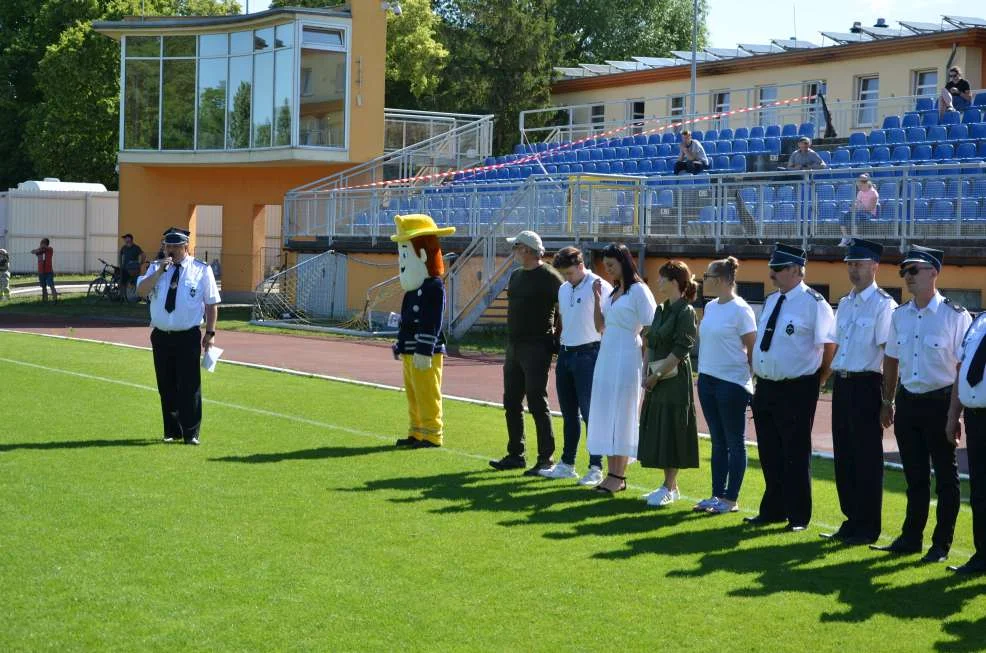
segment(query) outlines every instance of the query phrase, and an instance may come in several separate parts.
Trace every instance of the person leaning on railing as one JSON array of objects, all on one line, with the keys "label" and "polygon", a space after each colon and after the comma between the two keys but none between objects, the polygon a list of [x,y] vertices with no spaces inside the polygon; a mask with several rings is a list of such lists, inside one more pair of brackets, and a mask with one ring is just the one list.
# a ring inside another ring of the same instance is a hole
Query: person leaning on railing
[{"label": "person leaning on railing", "polygon": [[818,170],[828,167],[815,150],[810,148],[811,143],[811,139],[807,137],[801,137],[798,141],[798,149],[790,155],[787,165],[787,169],[792,170]]},{"label": "person leaning on railing", "polygon": [[696,174],[709,168],[709,160],[704,148],[700,142],[692,138],[690,131],[686,130],[681,133],[680,153],[674,167],[674,174],[679,174],[683,171]]}]

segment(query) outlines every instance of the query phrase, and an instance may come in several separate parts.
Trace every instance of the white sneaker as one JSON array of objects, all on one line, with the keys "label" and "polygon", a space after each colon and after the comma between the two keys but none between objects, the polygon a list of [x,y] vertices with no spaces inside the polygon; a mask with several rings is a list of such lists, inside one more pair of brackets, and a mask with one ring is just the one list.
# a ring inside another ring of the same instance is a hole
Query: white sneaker
[{"label": "white sneaker", "polygon": [[578,478],[578,474],[575,470],[573,466],[562,462],[560,462],[549,468],[540,470],[539,475],[545,478],[553,479]]},{"label": "white sneaker", "polygon": [[601,468],[596,466],[591,466],[586,474],[577,482],[579,486],[595,487],[601,483],[603,479]]},{"label": "white sneaker", "polygon": [[663,486],[649,495],[646,503],[651,506],[663,507],[669,505],[680,498],[680,493],[676,490],[671,490]]},{"label": "white sneaker", "polygon": [[849,245],[850,241],[851,240],[847,237],[843,237],[840,241],[838,245],[840,247],[845,247]]},{"label": "white sneaker", "polygon": [[710,514],[725,514],[739,511],[738,503],[732,503],[722,500],[717,499],[715,503],[708,508],[706,512]]},{"label": "white sneaker", "polygon": [[720,501],[717,497],[709,497],[711,498],[704,499],[700,501],[693,507],[693,511],[699,512],[703,512],[711,508]]}]

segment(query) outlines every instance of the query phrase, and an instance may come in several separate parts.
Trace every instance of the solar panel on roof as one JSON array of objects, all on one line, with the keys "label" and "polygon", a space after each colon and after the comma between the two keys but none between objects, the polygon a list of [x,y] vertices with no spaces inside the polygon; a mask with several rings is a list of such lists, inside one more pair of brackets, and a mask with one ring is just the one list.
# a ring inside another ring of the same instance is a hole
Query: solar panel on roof
[{"label": "solar panel on roof", "polygon": [[986,19],[975,17],[949,16],[944,16],[944,18],[947,22],[965,27],[986,27]]},{"label": "solar panel on roof", "polygon": [[811,49],[820,47],[812,42],[789,39],[773,39],[771,43],[786,50],[805,49]]},{"label": "solar panel on roof", "polygon": [[[695,60],[701,62],[715,61],[719,59],[713,55],[708,54],[707,52],[697,51],[695,54]],[[671,51],[671,54],[680,59],[691,61],[692,59],[692,55],[691,51]]]},{"label": "solar panel on roof", "polygon": [[709,53],[721,59],[752,56],[751,54],[739,48],[726,49],[724,48],[704,48],[704,51]]},{"label": "solar panel on roof", "polygon": [[593,76],[593,74],[582,68],[560,67],[555,67],[554,70],[568,77],[582,77]]},{"label": "solar panel on roof", "polygon": [[899,28],[873,27],[862,27],[863,32],[877,38],[893,38],[908,35],[903,29]]},{"label": "solar panel on roof", "polygon": [[646,66],[636,61],[616,61],[606,60],[605,63],[622,71],[633,71],[645,69]]},{"label": "solar panel on roof", "polygon": [[632,59],[652,68],[671,66],[678,65],[678,62],[674,59],[668,58],[646,57],[641,57],[633,56]]},{"label": "solar panel on roof", "polygon": [[820,32],[823,36],[828,38],[841,44],[863,42],[871,41],[874,40],[872,36],[864,33],[851,33],[829,32]]},{"label": "solar panel on roof", "polygon": [[591,72],[599,74],[607,74],[613,72],[613,67],[608,65],[588,64],[580,63],[579,66]]},{"label": "solar panel on roof", "polygon": [[933,23],[909,21],[897,21],[907,29],[917,34],[940,32],[941,31],[954,29],[953,25],[937,23]]},{"label": "solar panel on roof", "polygon": [[752,54],[770,54],[784,51],[783,49],[773,44],[750,44],[740,43],[739,47]]}]

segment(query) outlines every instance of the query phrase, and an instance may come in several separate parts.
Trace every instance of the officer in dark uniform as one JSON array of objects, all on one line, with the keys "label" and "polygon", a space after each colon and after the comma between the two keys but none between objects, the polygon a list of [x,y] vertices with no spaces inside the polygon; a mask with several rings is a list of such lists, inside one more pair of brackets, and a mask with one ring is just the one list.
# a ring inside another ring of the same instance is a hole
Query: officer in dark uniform
[{"label": "officer in dark uniform", "polygon": [[752,405],[760,460],[766,486],[757,516],[745,518],[748,523],[756,525],[787,521],[789,531],[804,531],[811,517],[811,433],[820,387],[826,381],[834,350],[834,313],[824,297],[804,283],[806,253],[799,248],[777,243],[769,263],[771,280],[779,291],[767,297],[760,318],[753,353],[753,367],[756,383]]},{"label": "officer in dark uniform", "polygon": [[923,533],[929,514],[930,490],[929,457],[934,468],[937,499],[937,521],[931,546],[921,562],[941,562],[947,559],[960,506],[960,488],[955,444],[946,434],[948,412],[963,338],[972,321],[968,311],[953,304],[937,291],[936,284],[943,258],[943,251],[914,245],[910,248],[900,266],[900,272],[913,298],[894,311],[885,353],[882,422],[885,427],[893,423],[907,486],[906,516],[899,536],[889,545],[871,547],[897,554],[919,553],[923,547]]},{"label": "officer in dark uniform", "polygon": [[882,372],[885,345],[889,336],[891,316],[897,305],[889,293],[878,287],[875,280],[883,248],[880,244],[858,238],[851,240],[845,260],[853,290],[840,300],[836,316],[837,349],[832,365],[834,378],[832,412],[832,427],[836,483],[841,508],[846,519],[835,533],[821,535],[851,544],[871,544],[878,540],[881,529],[883,463],[883,428],[881,424]]},{"label": "officer in dark uniform", "polygon": [[[174,228],[166,231],[163,243],[165,257],[153,262],[145,274],[138,279],[137,290],[140,297],[149,298],[152,330],[151,339],[157,383],[161,401],[164,429],[164,443],[181,442],[198,446],[202,411],[200,371],[200,355],[213,345],[220,297],[211,267],[188,254],[189,232]],[[199,330],[205,318],[205,335]]]}]

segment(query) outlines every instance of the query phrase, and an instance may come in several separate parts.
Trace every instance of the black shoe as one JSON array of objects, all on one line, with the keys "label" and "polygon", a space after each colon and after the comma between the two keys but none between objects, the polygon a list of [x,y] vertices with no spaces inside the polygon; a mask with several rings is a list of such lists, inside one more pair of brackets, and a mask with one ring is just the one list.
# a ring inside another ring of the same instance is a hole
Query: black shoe
[{"label": "black shoe", "polygon": [[744,517],[743,520],[746,523],[752,526],[763,526],[776,523],[780,523],[786,520],[782,519],[774,519],[774,520],[765,518],[760,515],[749,517]]},{"label": "black shoe", "polygon": [[413,447],[419,440],[416,438],[408,436],[408,437],[403,438],[396,440],[395,446],[400,447]]},{"label": "black shoe", "polygon": [[432,442],[428,440],[418,440],[410,446],[411,449],[440,448],[442,446]]},{"label": "black shoe", "polygon": [[494,469],[499,471],[503,471],[515,469],[522,469],[526,467],[526,460],[523,456],[513,455],[508,455],[498,460],[493,460],[489,461],[489,465]]},{"label": "black shoe", "polygon": [[873,544],[869,546],[873,550],[882,551],[899,555],[912,554],[919,553],[922,549],[921,545],[910,543],[900,538],[896,538],[891,544],[883,546]]},{"label": "black shoe", "polygon": [[854,536],[849,536],[842,539],[842,543],[846,545],[852,546],[871,545],[878,541],[878,537],[869,537],[861,535],[852,535]]},{"label": "black shoe", "polygon": [[964,564],[959,566],[948,566],[947,569],[961,575],[975,575],[986,574],[986,557],[980,557],[974,556]]},{"label": "black shoe", "polygon": [[523,473],[524,476],[539,477],[541,470],[550,469],[555,463],[549,459],[545,461],[539,461],[532,467]]},{"label": "black shoe", "polygon": [[807,525],[803,524],[795,524],[791,523],[793,524],[788,524],[785,528],[786,531],[793,532],[801,532],[807,530]]},{"label": "black shoe", "polygon": [[936,563],[945,562],[948,557],[948,550],[945,549],[937,545],[932,545],[926,554],[921,558],[920,562],[925,563]]}]

